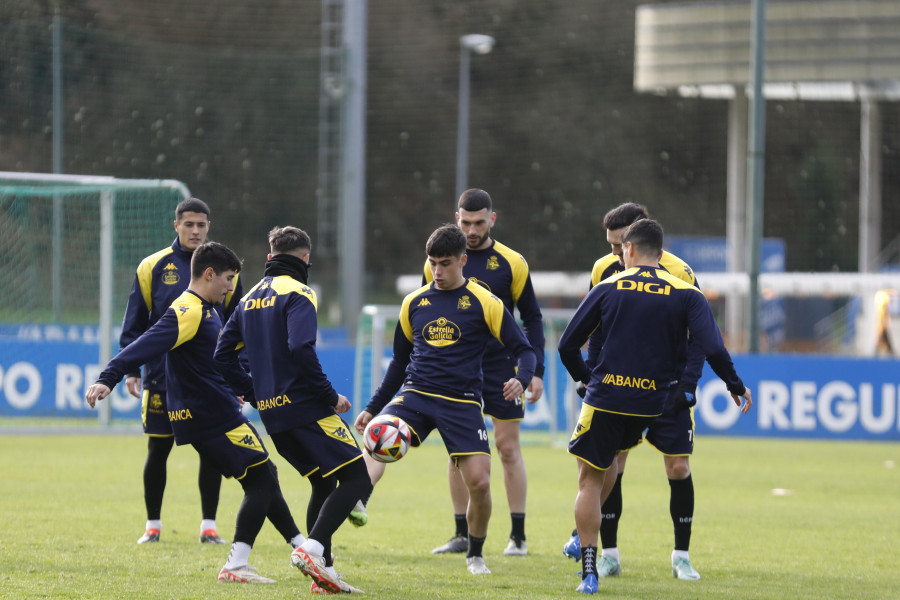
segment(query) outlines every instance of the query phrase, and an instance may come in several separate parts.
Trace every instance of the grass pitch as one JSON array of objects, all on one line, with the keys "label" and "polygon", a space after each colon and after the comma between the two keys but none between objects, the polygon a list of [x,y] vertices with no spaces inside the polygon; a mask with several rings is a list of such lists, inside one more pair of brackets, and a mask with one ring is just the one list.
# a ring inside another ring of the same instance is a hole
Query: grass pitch
[{"label": "grass pitch", "polygon": [[[619,535],[623,577],[601,581],[599,596],[627,599],[898,598],[900,562],[900,450],[900,444],[700,438],[692,461],[697,500],[690,558],[703,579],[694,583],[671,578],[672,527],[668,512],[668,488],[660,455],[647,446],[631,454],[624,481],[625,505]],[[250,563],[278,583],[267,587],[216,583],[216,577],[230,546],[198,545],[200,510],[196,480],[198,459],[191,447],[176,447],[170,458],[161,543],[136,546],[145,521],[141,476],[146,444],[142,435],[101,435],[85,432],[72,435],[5,435],[0,438],[0,482],[0,598],[145,599],[292,598],[309,596],[309,580],[288,565],[290,549],[267,523],[254,547]],[[349,582],[376,598],[574,598],[579,565],[562,557],[561,549],[573,526],[572,507],[576,489],[576,461],[561,448],[526,443],[524,450],[529,476],[527,527],[529,557],[502,557],[510,525],[499,461],[493,458],[494,510],[484,554],[492,576],[468,576],[463,557],[429,554],[452,534],[452,519],[446,479],[446,455],[442,445],[430,442],[389,467],[370,504],[370,524],[358,530],[345,523],[334,538],[335,564]],[[286,497],[303,532],[309,484],[275,455]],[[219,533],[230,540],[242,491],[236,482],[224,480],[218,518]]]}]

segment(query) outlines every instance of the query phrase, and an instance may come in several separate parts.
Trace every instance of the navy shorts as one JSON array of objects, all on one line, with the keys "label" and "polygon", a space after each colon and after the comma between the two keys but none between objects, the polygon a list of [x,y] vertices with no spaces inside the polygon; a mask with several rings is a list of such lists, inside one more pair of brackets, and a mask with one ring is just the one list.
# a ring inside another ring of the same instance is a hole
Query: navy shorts
[{"label": "navy shorts", "polygon": [[156,437],[170,437],[174,435],[168,416],[166,400],[166,391],[150,390],[145,388],[142,393],[141,405],[142,421],[143,429],[145,434]]},{"label": "navy shorts", "polygon": [[219,472],[226,477],[240,479],[244,477],[249,468],[266,462],[269,456],[256,429],[250,422],[246,422],[236,428],[199,442],[192,442],[192,445],[201,456],[216,467]]},{"label": "navy shorts", "polygon": [[568,452],[599,470],[606,470],[612,465],[618,452],[629,449],[628,442],[641,434],[656,417],[625,415],[602,410],[582,402],[582,407],[577,424],[568,445]]},{"label": "navy shorts", "polygon": [[693,408],[686,408],[675,410],[667,406],[663,413],[652,422],[645,432],[641,432],[627,441],[627,449],[632,449],[641,443],[643,438],[661,453],[667,456],[690,456],[693,451],[694,432],[695,424],[693,414]]},{"label": "navy shorts", "polygon": [[409,425],[412,434],[411,446],[419,446],[435,428],[439,431],[450,458],[456,459],[463,456],[478,454],[490,455],[490,446],[480,404],[471,400],[457,399],[406,388],[402,390],[379,414],[390,414],[401,418]]},{"label": "navy shorts", "polygon": [[519,421],[524,418],[525,410],[522,396],[517,397],[514,401],[506,401],[503,396],[503,385],[516,375],[516,363],[510,358],[504,355],[503,360],[491,360],[483,362],[483,388],[482,397],[484,414],[498,420],[505,421]]},{"label": "navy shorts", "polygon": [[273,443],[279,454],[302,475],[306,477],[318,471],[323,477],[328,476],[351,462],[362,458],[362,453],[348,426],[339,415],[335,414],[316,421],[284,431],[270,434]]}]

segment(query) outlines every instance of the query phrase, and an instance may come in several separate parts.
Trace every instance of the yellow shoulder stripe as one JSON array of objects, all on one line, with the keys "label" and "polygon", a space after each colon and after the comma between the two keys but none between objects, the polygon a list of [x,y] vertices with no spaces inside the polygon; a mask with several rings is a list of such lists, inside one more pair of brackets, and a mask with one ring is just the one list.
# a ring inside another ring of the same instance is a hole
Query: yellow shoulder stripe
[{"label": "yellow shoulder stripe", "polygon": [[430,289],[430,284],[422,287],[406,296],[402,302],[399,318],[399,322],[406,337],[412,344],[413,341],[413,333],[409,315],[409,310],[413,300],[420,295]]},{"label": "yellow shoulder stripe", "polygon": [[660,259],[659,263],[667,272],[692,285],[696,285],[696,278],[693,271],[689,265],[676,256],[664,250]]},{"label": "yellow shoulder stripe", "polygon": [[501,328],[504,314],[504,306],[501,300],[494,295],[481,285],[468,280],[466,283],[466,288],[471,294],[477,298],[482,307],[484,318],[493,336],[500,341]]},{"label": "yellow shoulder stripe", "polygon": [[193,338],[196,334],[198,330],[203,317],[203,312],[202,301],[196,296],[186,291],[173,302],[170,308],[174,311],[177,319],[179,332],[176,342],[172,347],[173,349]]},{"label": "yellow shoulder stripe", "polygon": [[614,263],[619,262],[617,256],[611,253],[603,257],[602,257],[595,262],[591,274],[591,287],[596,286],[601,280],[602,274]]},{"label": "yellow shoulder stripe", "polygon": [[173,253],[172,247],[168,247],[149,256],[142,260],[137,269],[137,277],[141,292],[143,298],[148,311],[152,310],[152,272],[157,263],[165,257]]},{"label": "yellow shoulder stripe", "polygon": [[293,278],[286,275],[273,277],[271,284],[271,289],[279,295],[285,295],[291,293],[296,293],[307,298],[313,305],[317,311],[317,296],[315,292],[312,288]]},{"label": "yellow shoulder stripe", "polygon": [[512,274],[512,279],[511,292],[514,303],[518,301],[528,278],[529,270],[527,263],[523,256],[510,248],[500,243],[495,240],[493,248],[509,263]]}]

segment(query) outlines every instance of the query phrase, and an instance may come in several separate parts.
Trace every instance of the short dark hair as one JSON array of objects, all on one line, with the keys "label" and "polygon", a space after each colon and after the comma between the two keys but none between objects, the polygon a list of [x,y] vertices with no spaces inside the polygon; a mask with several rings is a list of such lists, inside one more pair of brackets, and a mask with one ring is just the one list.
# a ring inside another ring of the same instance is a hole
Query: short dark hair
[{"label": "short dark hair", "polygon": [[466,252],[466,238],[458,226],[454,224],[445,224],[434,231],[428,239],[425,248],[427,256],[434,258],[440,258],[453,256],[460,257]]},{"label": "short dark hair", "polygon": [[458,208],[472,212],[476,212],[486,208],[489,213],[492,211],[492,201],[490,196],[486,191],[475,188],[464,191],[461,195],[458,202]]},{"label": "short dark hair", "polygon": [[175,212],[176,220],[180,220],[185,212],[204,213],[209,220],[210,214],[210,210],[207,204],[203,201],[195,197],[191,197],[181,201],[176,207]]},{"label": "short dark hair", "polygon": [[630,242],[635,248],[637,253],[643,256],[658,256],[663,249],[664,235],[663,229],[657,221],[649,219],[641,219],[628,226],[623,235],[622,242]]},{"label": "short dark hair", "polygon": [[206,242],[198,247],[193,254],[191,262],[191,269],[192,277],[199,278],[204,273],[206,269],[212,267],[214,271],[217,275],[227,271],[232,270],[236,272],[240,271],[242,263],[240,259],[231,249],[220,243],[216,242]]},{"label": "short dark hair", "polygon": [[268,240],[272,254],[279,254],[299,250],[307,252],[311,251],[311,241],[309,235],[302,229],[292,226],[279,227],[277,226],[268,232]]},{"label": "short dark hair", "polygon": [[628,226],[640,219],[649,219],[649,214],[645,206],[635,203],[624,203],[606,213],[603,220],[603,225],[606,230],[617,230]]}]

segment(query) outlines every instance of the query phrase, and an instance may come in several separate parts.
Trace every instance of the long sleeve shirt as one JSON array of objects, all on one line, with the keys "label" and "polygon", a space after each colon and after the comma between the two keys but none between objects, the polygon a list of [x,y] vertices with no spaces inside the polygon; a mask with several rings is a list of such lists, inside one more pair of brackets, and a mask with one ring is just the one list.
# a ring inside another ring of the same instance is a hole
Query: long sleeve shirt
[{"label": "long sleeve shirt", "polygon": [[[468,258],[463,270],[464,277],[480,284],[502,301],[506,309],[511,313],[518,310],[524,332],[536,356],[535,376],[544,377],[544,351],[545,341],[541,311],[533,288],[528,265],[523,256],[510,248],[492,239],[490,245],[486,248],[477,250],[467,249]],[[499,342],[491,341],[485,354],[483,366],[486,376],[493,371],[494,364],[512,361],[507,350]],[[431,283],[433,277],[427,260],[424,267],[423,284]]]},{"label": "long sleeve shirt", "polygon": [[[120,338],[120,348],[124,348],[137,339],[160,319],[169,307],[187,288],[190,282],[192,251],[184,249],[176,237],[171,246],[146,257],[138,266],[125,310]],[[143,364],[143,388],[158,391],[166,391],[165,356],[161,355]],[[223,304],[214,308],[224,322],[233,310],[237,300],[243,294],[239,274],[234,279],[235,290],[227,295]],[[127,376],[139,376],[141,365],[137,365]]]},{"label": "long sleeve shirt", "polygon": [[154,325],[118,353],[107,365],[97,380],[111,389],[134,369],[161,357],[165,364],[167,387],[167,407],[176,442],[180,445],[203,440],[235,428],[248,420],[241,412],[237,398],[215,367],[213,356],[221,328],[221,321],[215,307],[190,290],[185,290],[171,305]]},{"label": "long sleeve shirt", "polygon": [[[559,352],[563,364],[575,380],[587,383],[586,403],[603,410],[632,415],[655,416],[661,414],[669,390],[681,377],[687,351],[687,334],[690,329],[699,350],[732,393],[743,394],[744,386],[737,374],[705,297],[697,288],[659,268],[641,266],[629,269],[599,282],[585,297],[560,339]],[[596,336],[599,349],[595,363],[589,367],[582,357],[580,348],[592,335]]]},{"label": "long sleeve shirt", "polygon": [[[317,324],[317,298],[313,289],[287,275],[265,276],[242,300],[223,330],[215,352],[216,365],[238,394],[253,393],[260,417],[268,432],[277,433],[333,414],[339,396],[323,371],[316,352]],[[240,367],[238,354],[243,347],[249,362],[251,375]]]},{"label": "long sleeve shirt", "polygon": [[414,389],[452,401],[480,402],[482,385],[482,359],[489,342],[497,339],[517,361],[518,369],[516,376],[525,389],[530,382],[536,365],[535,354],[515,320],[499,299],[477,283],[469,280],[463,286],[450,290],[437,289],[433,284],[423,287],[407,296],[402,304],[393,344],[394,354],[383,380],[366,409],[370,414],[377,414],[391,399],[401,387]]}]

